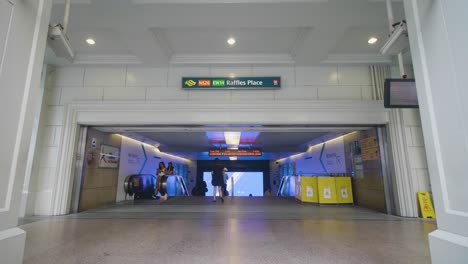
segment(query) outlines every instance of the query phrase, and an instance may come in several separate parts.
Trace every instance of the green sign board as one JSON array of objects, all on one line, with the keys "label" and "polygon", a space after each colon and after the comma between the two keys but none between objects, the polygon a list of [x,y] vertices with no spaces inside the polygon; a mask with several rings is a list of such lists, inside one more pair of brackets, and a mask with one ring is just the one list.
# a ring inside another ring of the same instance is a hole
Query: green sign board
[{"label": "green sign board", "polygon": [[242,77],[236,78],[216,77],[212,78],[204,77],[182,77],[182,88],[185,89],[279,89],[281,86],[281,77]]}]

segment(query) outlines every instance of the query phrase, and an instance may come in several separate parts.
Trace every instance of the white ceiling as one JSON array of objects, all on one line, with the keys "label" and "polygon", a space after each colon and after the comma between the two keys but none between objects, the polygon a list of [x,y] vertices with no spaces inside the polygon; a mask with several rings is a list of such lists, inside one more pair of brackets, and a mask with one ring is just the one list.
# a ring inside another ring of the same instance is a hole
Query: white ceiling
[{"label": "white ceiling", "polygon": [[[171,63],[184,63],[184,56],[195,56],[202,64],[204,55],[210,58],[210,63],[227,63],[226,56],[244,56],[242,63],[256,64],[287,63],[303,66],[320,64],[331,56],[364,54],[368,55],[378,55],[378,51],[388,31],[385,2],[370,0],[234,0],[225,1],[201,0],[72,0],[68,34],[73,48],[77,55],[75,63],[88,64],[136,64],[156,66],[165,66]],[[51,23],[63,22],[64,5],[57,1],[53,8]],[[394,9],[396,19],[401,20],[404,14],[402,4],[396,1]],[[47,57],[49,63],[60,64],[67,63],[62,60],[57,60],[49,50]],[[367,45],[368,36],[378,36],[380,40],[375,46]],[[95,37],[97,44],[91,47],[84,43],[87,36]],[[236,37],[237,43],[233,48],[226,44],[227,37]],[[270,55],[275,61],[265,60]]]}]

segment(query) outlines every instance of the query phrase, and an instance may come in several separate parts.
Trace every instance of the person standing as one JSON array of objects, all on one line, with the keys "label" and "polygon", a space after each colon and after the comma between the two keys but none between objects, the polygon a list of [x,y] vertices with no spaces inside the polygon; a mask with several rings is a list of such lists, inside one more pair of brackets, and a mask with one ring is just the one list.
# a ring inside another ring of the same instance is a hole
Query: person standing
[{"label": "person standing", "polygon": [[166,168],[164,162],[160,161],[162,162],[159,162],[158,168],[156,172],[156,184],[153,196],[153,199],[157,199],[158,198],[157,195],[159,191],[162,178],[163,177],[166,175]]},{"label": "person standing", "polygon": [[169,161],[168,166],[166,169],[166,175],[175,175],[176,173],[172,162],[170,162]]},{"label": "person standing", "polygon": [[223,187],[224,181],[224,172],[228,170],[221,164],[218,158],[215,158],[214,163],[214,165],[212,171],[212,175],[213,195],[213,202],[216,202],[216,192],[218,191],[221,202],[224,203],[222,185]]}]

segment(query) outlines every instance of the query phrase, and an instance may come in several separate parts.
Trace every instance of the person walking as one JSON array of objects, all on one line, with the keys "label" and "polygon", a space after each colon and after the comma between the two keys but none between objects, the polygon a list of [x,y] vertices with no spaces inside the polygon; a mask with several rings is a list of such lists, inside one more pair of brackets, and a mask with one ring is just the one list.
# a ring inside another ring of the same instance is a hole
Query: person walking
[{"label": "person walking", "polygon": [[159,162],[158,168],[156,172],[156,184],[153,196],[152,195],[153,199],[157,199],[158,198],[157,195],[159,191],[162,178],[163,177],[166,175],[166,168],[164,162],[160,161],[162,162]]},{"label": "person walking", "polygon": [[222,165],[218,158],[215,158],[214,163],[214,165],[212,171],[212,182],[211,182],[213,186],[213,202],[216,202],[216,192],[218,191],[221,202],[224,203],[222,185],[223,187],[224,181],[224,172],[228,170]]}]

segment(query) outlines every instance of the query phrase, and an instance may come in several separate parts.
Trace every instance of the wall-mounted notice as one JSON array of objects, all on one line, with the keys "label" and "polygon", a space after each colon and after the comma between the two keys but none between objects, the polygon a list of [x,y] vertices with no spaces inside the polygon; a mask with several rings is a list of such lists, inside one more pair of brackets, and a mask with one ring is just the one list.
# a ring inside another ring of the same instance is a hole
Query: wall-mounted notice
[{"label": "wall-mounted notice", "polygon": [[275,77],[239,77],[235,78],[223,77],[182,77],[182,88],[185,89],[279,89],[281,86],[281,77],[277,76]]},{"label": "wall-mounted notice", "polygon": [[118,168],[120,156],[120,152],[118,148],[111,146],[105,145],[101,145],[101,150],[99,162],[99,167],[102,168]]},{"label": "wall-mounted notice", "polygon": [[371,148],[363,149],[362,152],[362,159],[363,161],[370,160],[378,160],[379,158],[379,152],[378,147],[373,147],[375,148]]},{"label": "wall-mounted notice", "polygon": [[371,136],[373,137],[364,138],[360,140],[361,146],[362,159],[363,161],[368,160],[378,160],[379,158],[379,153],[377,140],[376,136]]},{"label": "wall-mounted notice", "polygon": [[361,149],[373,148],[378,147],[376,136],[371,136],[373,137],[364,138],[360,140],[361,142]]}]

